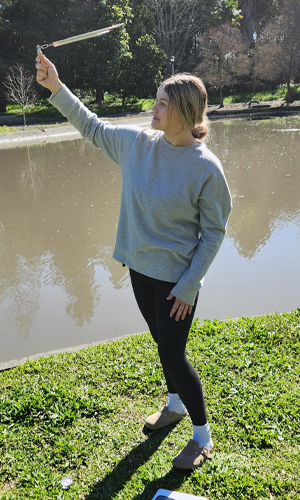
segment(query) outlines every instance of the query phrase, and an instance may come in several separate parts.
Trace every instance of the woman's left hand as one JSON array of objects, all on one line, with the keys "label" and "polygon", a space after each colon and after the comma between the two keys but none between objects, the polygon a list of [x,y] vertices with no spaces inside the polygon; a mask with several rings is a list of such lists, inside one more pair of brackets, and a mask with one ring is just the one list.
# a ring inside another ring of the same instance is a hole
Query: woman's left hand
[{"label": "woman's left hand", "polygon": [[[179,319],[184,320],[186,316],[187,313],[191,314],[192,312],[192,306],[186,303],[175,297],[175,301],[172,308],[170,313],[170,317],[172,317],[176,312],[175,320],[179,322]],[[174,297],[175,296],[170,293],[168,297],[167,296],[167,300],[170,300],[174,298]]]}]

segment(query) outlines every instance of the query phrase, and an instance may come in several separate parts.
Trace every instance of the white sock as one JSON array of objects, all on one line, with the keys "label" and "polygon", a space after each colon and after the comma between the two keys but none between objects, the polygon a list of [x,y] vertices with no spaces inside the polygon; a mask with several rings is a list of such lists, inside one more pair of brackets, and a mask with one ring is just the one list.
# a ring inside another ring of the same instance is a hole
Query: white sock
[{"label": "white sock", "polygon": [[171,411],[180,414],[186,414],[187,412],[185,405],[184,405],[179,396],[177,393],[171,394],[173,393],[168,393],[169,399],[168,405],[167,406],[170,412]]},{"label": "white sock", "polygon": [[193,440],[197,442],[198,442],[200,447],[205,447],[209,449],[213,447],[213,442],[211,438],[211,435],[209,423],[207,422],[206,424],[201,426],[197,426],[193,425]]}]

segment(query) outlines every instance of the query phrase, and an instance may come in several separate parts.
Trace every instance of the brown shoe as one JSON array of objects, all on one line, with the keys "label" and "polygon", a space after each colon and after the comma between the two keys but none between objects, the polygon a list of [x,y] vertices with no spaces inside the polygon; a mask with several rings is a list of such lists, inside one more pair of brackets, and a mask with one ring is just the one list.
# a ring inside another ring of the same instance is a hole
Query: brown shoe
[{"label": "brown shoe", "polygon": [[173,466],[180,469],[193,469],[202,465],[202,462],[206,459],[212,459],[213,457],[212,449],[205,448],[205,447],[201,448],[197,442],[191,439],[185,447],[173,460]]},{"label": "brown shoe", "polygon": [[187,415],[187,413],[183,414],[179,414],[174,412],[169,411],[168,407],[166,406],[157,412],[149,416],[145,421],[145,426],[149,429],[153,430],[157,430],[175,422],[179,421]]}]

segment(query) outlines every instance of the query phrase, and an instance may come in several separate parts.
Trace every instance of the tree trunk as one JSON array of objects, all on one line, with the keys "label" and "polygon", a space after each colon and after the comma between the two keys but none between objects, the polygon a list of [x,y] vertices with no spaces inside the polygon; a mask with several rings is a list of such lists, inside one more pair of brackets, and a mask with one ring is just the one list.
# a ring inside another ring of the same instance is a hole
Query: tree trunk
[{"label": "tree trunk", "polygon": [[219,108],[223,108],[224,107],[223,96],[223,89],[221,86],[219,90],[220,94],[220,104]]},{"label": "tree trunk", "polygon": [[104,93],[102,89],[96,89],[96,101],[98,102],[100,109],[102,106],[102,105],[104,97]]},{"label": "tree trunk", "polygon": [[243,17],[241,21],[241,26],[242,32],[247,42],[249,48],[253,45],[253,37],[255,30],[254,10],[253,7],[253,0],[239,0],[239,7],[242,11]]},{"label": "tree trunk", "polygon": [[289,78],[287,81],[287,93],[286,102],[288,106],[292,101],[291,92],[291,83]]},{"label": "tree trunk", "polygon": [[23,119],[24,123],[24,127],[25,129],[27,125],[26,124],[25,109],[22,105]]},{"label": "tree trunk", "polygon": [[0,99],[0,112],[6,112],[6,106],[7,104],[6,100],[2,99]]}]

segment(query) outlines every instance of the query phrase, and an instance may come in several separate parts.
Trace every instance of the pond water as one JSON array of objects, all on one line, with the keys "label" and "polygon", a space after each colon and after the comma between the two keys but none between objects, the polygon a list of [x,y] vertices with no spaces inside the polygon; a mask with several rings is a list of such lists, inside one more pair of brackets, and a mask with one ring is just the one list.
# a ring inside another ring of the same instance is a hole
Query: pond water
[{"label": "pond water", "polygon": [[[0,166],[0,362],[51,350],[93,342],[147,330],[146,325],[137,308],[132,292],[127,269],[112,259],[120,201],[121,179],[119,168],[88,143],[78,140],[1,150]],[[200,320],[289,311],[300,307],[300,116],[250,121],[240,119],[212,122],[209,147],[222,161],[233,197],[234,208],[229,223],[227,235],[219,253],[208,273],[195,314]]]}]

